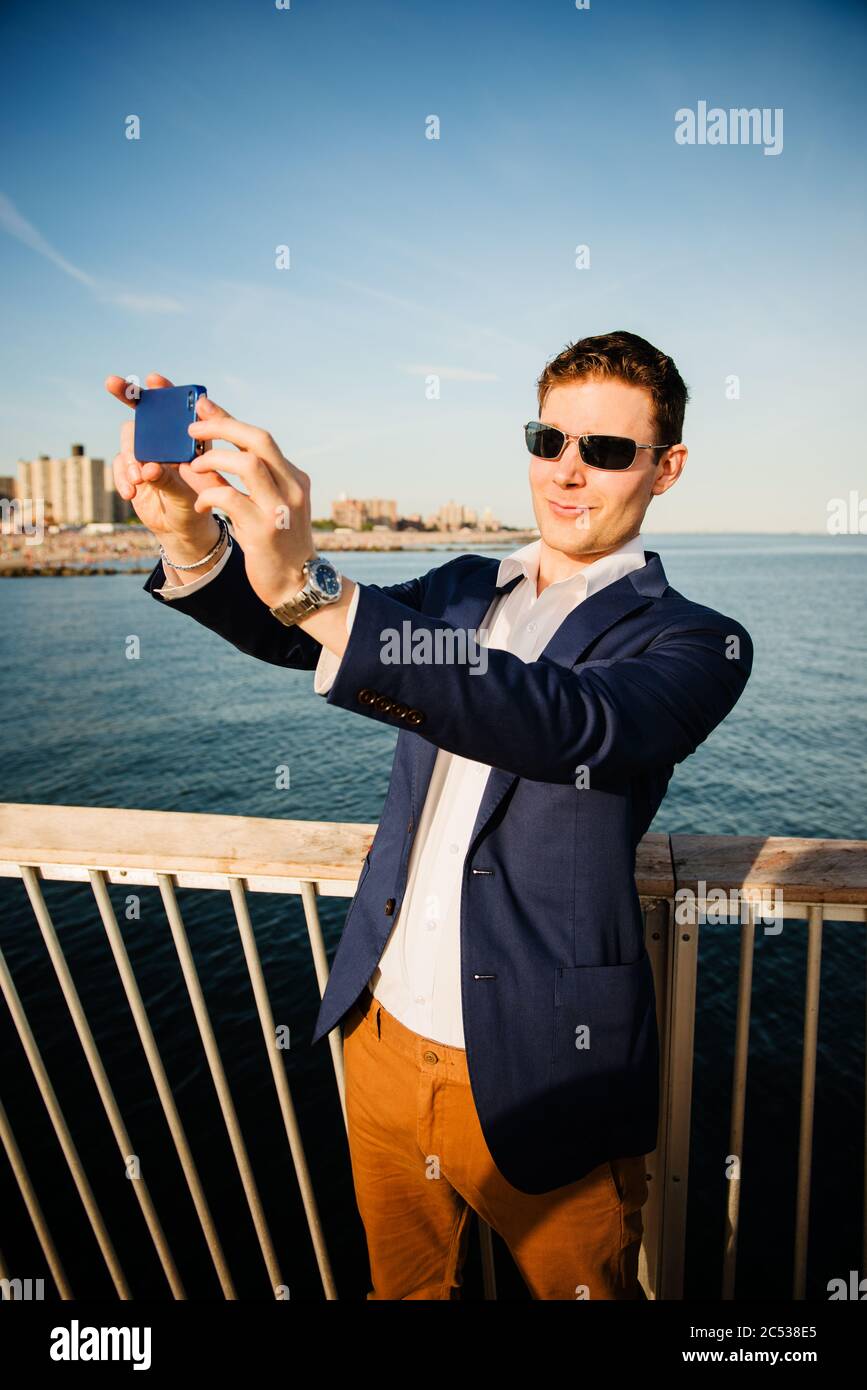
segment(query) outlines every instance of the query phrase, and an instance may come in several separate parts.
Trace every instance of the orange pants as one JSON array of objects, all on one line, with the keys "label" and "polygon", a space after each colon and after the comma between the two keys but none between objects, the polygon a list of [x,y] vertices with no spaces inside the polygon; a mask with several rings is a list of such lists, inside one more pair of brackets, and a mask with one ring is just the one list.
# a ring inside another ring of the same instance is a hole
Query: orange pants
[{"label": "orange pants", "polygon": [[542,1194],[527,1194],[510,1185],[495,1166],[482,1133],[469,1083],[465,1050],[428,1040],[402,1025],[365,990],[346,1016],[343,1041],[349,1142],[356,1198],[367,1239],[373,1287],[366,1298],[377,1300],[458,1299],[472,1211],[476,1211],[505,1241],[534,1299],[643,1299],[637,1275],[639,1249],[643,1231],[641,1208],[648,1195],[644,1156],[606,1161],[578,1181]]}]

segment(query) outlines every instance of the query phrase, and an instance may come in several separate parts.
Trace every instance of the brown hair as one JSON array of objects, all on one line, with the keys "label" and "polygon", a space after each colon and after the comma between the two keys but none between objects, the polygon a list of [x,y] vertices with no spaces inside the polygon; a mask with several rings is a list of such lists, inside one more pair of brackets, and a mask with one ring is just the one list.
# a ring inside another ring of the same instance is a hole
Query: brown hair
[{"label": "brown hair", "polygon": [[647,442],[670,444],[681,442],[685,409],[690,394],[672,359],[637,335],[624,330],[582,339],[566,347],[546,365],[537,382],[538,405],[540,413],[547,395],[553,386],[588,378],[615,378],[650,391],[653,402],[653,416],[656,438]]}]

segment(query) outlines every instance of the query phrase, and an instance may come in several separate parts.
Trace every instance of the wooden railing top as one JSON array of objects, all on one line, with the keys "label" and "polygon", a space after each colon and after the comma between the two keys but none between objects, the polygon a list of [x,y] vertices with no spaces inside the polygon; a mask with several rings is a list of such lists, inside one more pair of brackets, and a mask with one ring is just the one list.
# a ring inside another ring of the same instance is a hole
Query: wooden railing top
[{"label": "wooden railing top", "polygon": [[[376,830],[376,823],[312,821],[197,813],[0,802],[0,861],[16,865],[83,865],[96,868],[138,868],[167,873],[200,872],[225,875],[351,881],[357,879]],[[778,889],[792,902],[867,904],[867,841],[653,834],[644,836],[636,857],[636,882],[641,896],[672,897],[678,887],[696,890],[702,881],[710,888]]]},{"label": "wooden railing top", "polygon": [[867,904],[867,841],[764,837],[675,835],[670,838],[677,887],[695,889],[702,879],[709,888],[779,889],[790,902]]},{"label": "wooden railing top", "polygon": [[184,871],[281,878],[352,879],[358,876],[376,830],[376,823],[344,823],[116,808],[0,803],[0,860],[34,864],[83,864],[100,868],[137,868],[169,873]]}]

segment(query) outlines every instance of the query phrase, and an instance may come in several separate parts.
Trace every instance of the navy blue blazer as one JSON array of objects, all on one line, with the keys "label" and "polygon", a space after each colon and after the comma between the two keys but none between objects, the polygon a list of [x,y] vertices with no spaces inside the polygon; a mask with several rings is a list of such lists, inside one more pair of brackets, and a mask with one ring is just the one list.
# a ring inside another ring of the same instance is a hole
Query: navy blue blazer
[{"label": "navy blue blazer", "polygon": [[[731,710],[747,682],[753,655],[750,635],[737,621],[685,598],[669,586],[658,554],[648,550],[645,565],[588,597],[564,619],[536,661],[528,663],[508,652],[487,648],[484,674],[467,664],[385,664],[381,659],[384,629],[479,629],[495,595],[498,560],[462,554],[404,584],[362,584],[349,641],[327,701],[400,730],[386,800],[345,924],[313,1035],[314,1044],[340,1023],[379,963],[405,893],[409,855],[439,747],[491,766],[464,864],[461,903],[462,1008],[468,1071],[481,1126],[495,1164],[512,1186],[536,1194],[577,1180],[605,1160],[649,1153],[656,1148],[659,1110],[659,1054],[654,987],[634,875],[636,848],[658,809],[676,764],[689,756]],[[293,669],[315,669],[322,646],[302,630],[280,624],[250,587],[237,541],[223,571],[194,595],[169,602],[253,657]],[[166,578],[159,562],[143,587],[153,595]]]}]

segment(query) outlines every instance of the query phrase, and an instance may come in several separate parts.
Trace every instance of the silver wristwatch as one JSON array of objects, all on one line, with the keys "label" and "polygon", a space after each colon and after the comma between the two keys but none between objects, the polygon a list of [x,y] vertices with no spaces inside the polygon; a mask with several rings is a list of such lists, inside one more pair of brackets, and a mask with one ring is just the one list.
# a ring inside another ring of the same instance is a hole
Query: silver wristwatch
[{"label": "silver wristwatch", "polygon": [[269,611],[283,624],[291,626],[317,609],[337,601],[342,594],[342,577],[330,560],[314,552],[302,567],[306,582],[300,590],[289,600]]}]

